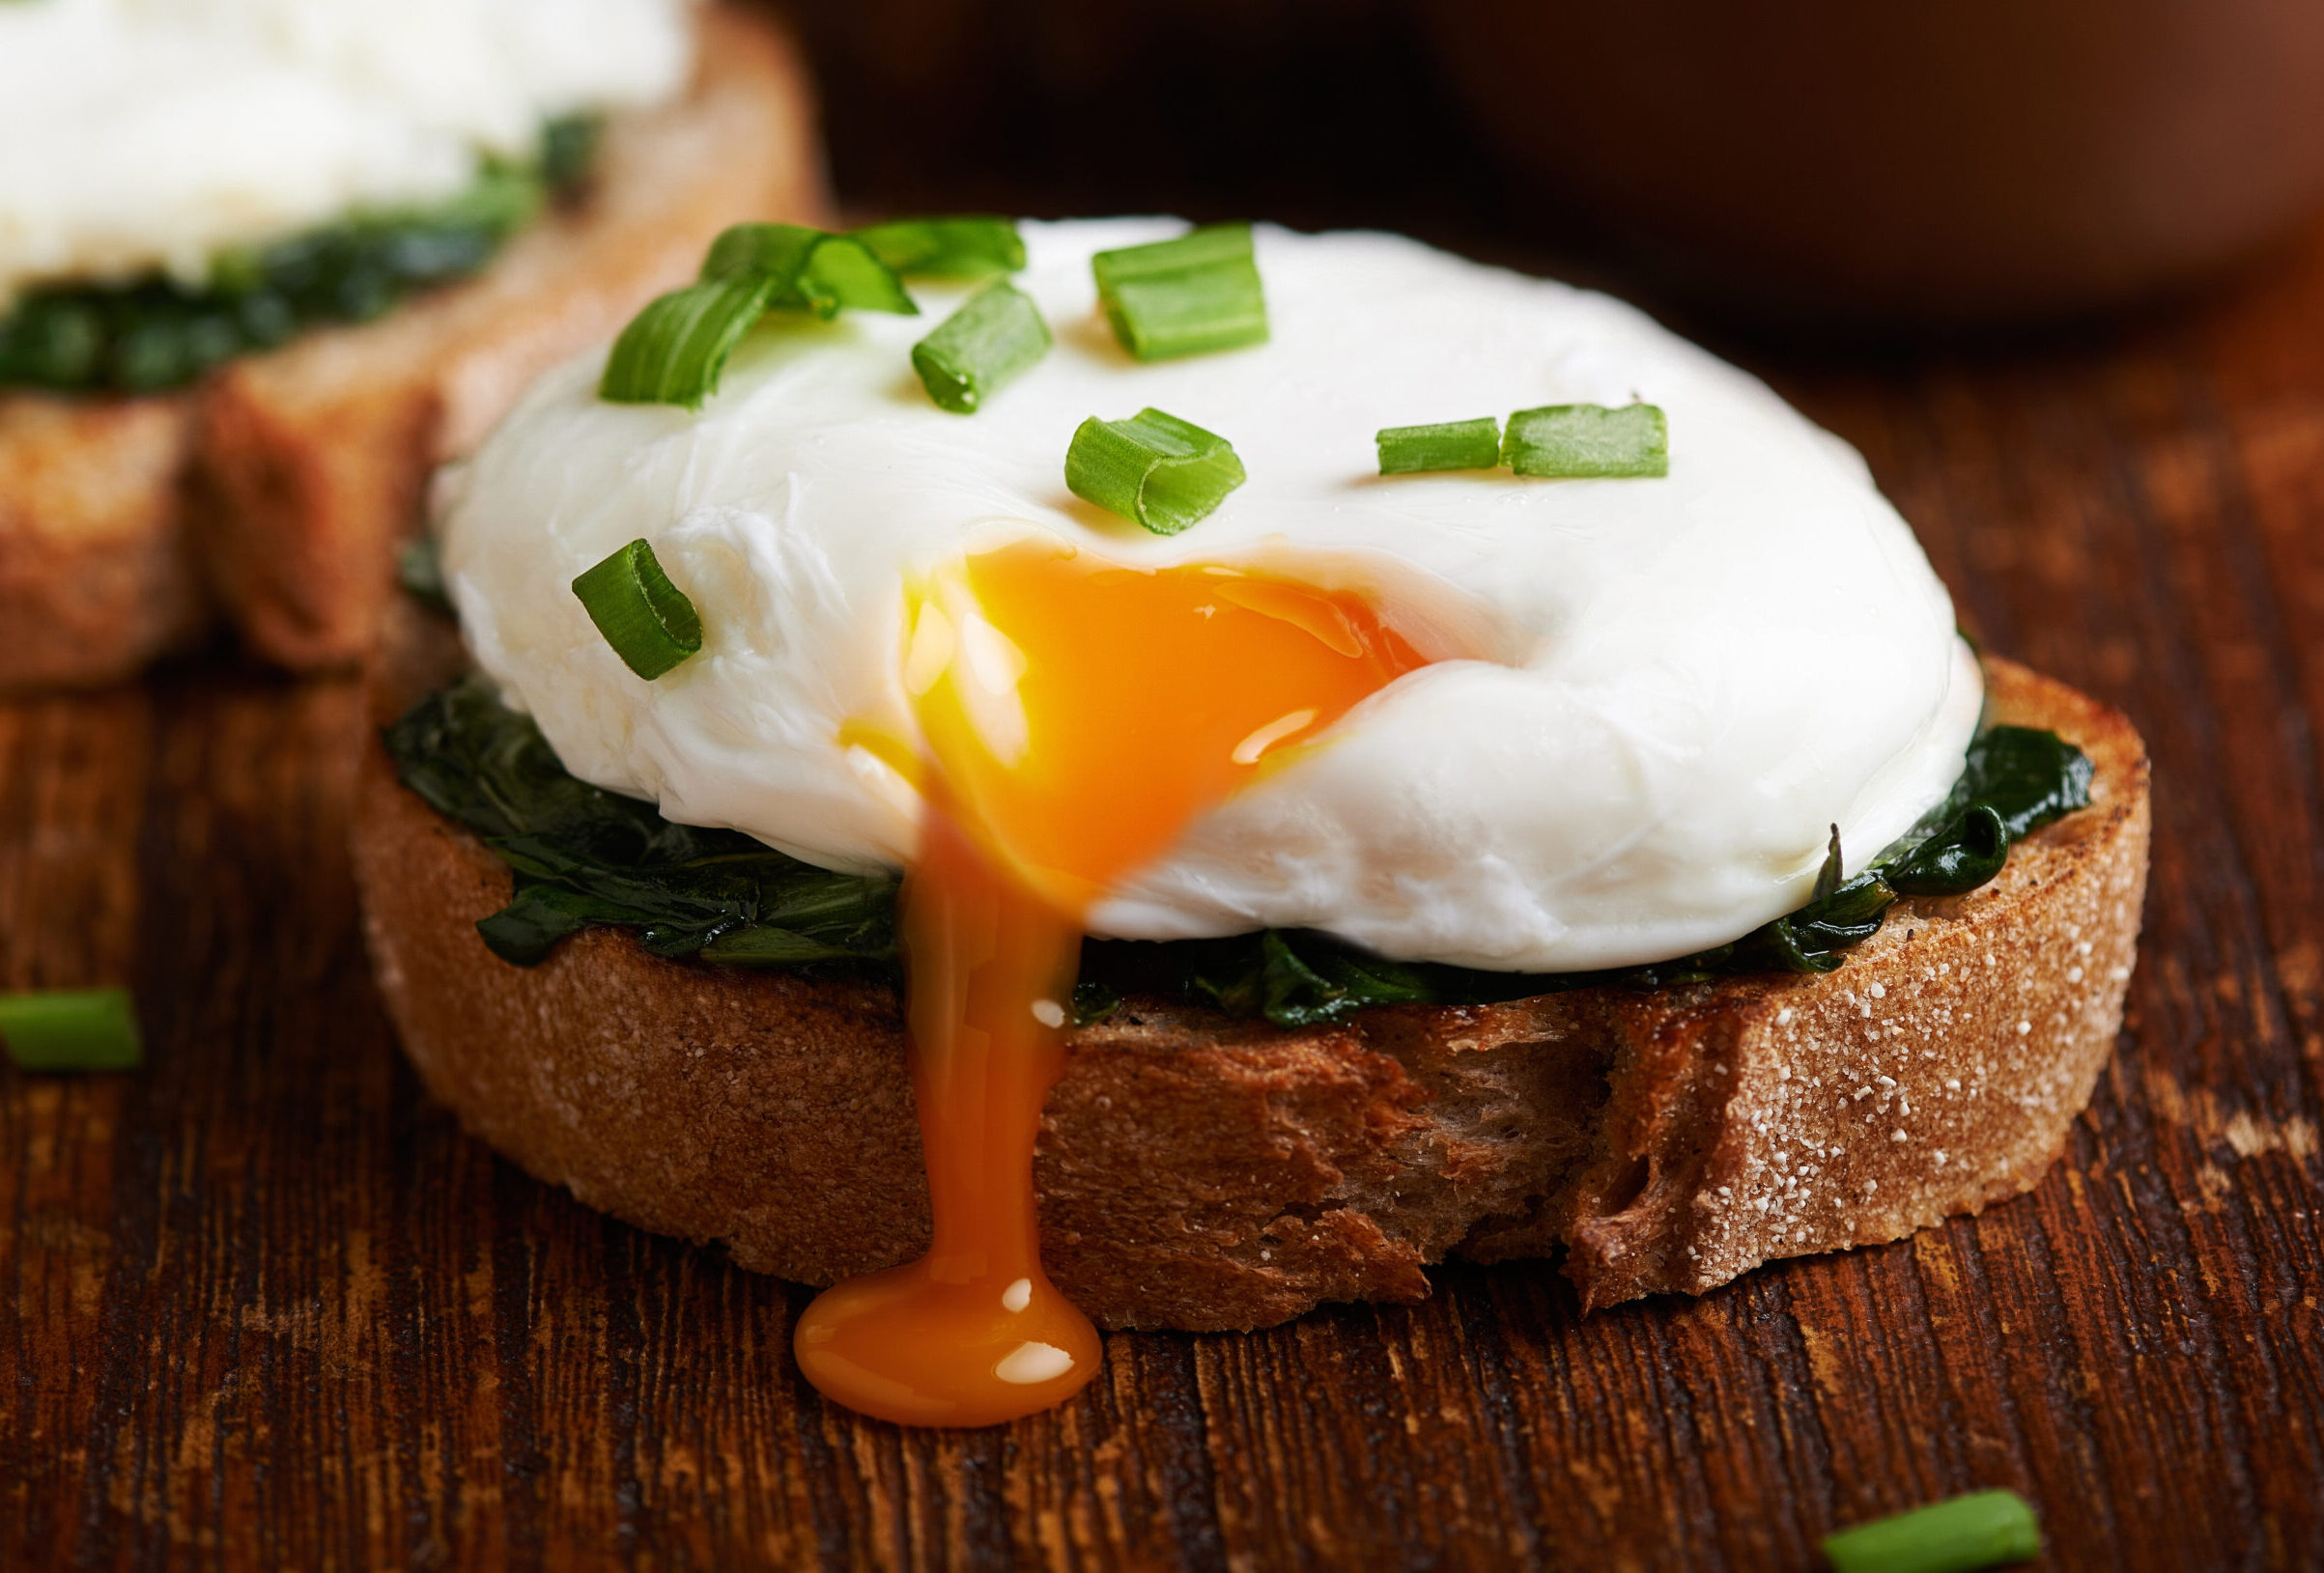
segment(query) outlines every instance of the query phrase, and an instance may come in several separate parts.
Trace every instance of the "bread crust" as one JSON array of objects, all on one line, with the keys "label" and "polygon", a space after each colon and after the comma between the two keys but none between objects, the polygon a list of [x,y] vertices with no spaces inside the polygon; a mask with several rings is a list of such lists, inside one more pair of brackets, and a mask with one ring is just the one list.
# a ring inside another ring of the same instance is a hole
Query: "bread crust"
[{"label": "bread crust", "polygon": [[[1560,1252],[1587,1306],[1715,1286],[1769,1259],[1883,1242],[2030,1188],[2055,1157],[2117,1034],[2142,904],[2148,830],[2147,758],[2120,714],[2011,662],[1985,662],[1996,717],[2059,730],[2095,760],[2094,805],[2028,837],[1994,885],[1961,899],[1905,901],[1837,972],[1819,977],[1750,977],[1647,993],[1599,987],[1488,1007],[1383,1007],[1328,1027],[1289,1031],[1148,998],[1067,1038],[1068,1067],[1047,1102],[1035,1167],[1044,1256],[1061,1288],[1103,1326],[1221,1330],[1273,1325],[1327,1300],[1417,1301],[1430,1291],[1425,1266],[1454,1252],[1486,1261]],[[659,961],[617,931],[585,932],[529,970],[491,957],[471,925],[508,900],[510,876],[483,846],[402,787],[376,746],[363,772],[353,846],[378,980],[425,1085],[473,1132],[538,1176],[642,1227],[724,1245],[741,1265],[818,1285],[908,1257],[925,1246],[928,1212],[895,992],[878,984]]]},{"label": "bread crust", "polygon": [[37,394],[0,394],[0,624],[58,633],[0,646],[0,689],[110,681],[200,635],[215,609],[266,659],[298,669],[348,664],[370,650],[393,587],[393,549],[415,529],[421,492],[433,465],[472,446],[539,372],[612,332],[642,300],[692,276],[709,240],[726,224],[755,217],[814,217],[826,209],[805,73],[784,38],[758,18],[704,10],[695,83],[681,101],[609,121],[586,197],[516,237],[479,276],[405,304],[376,323],[315,330],[275,351],[236,360],[185,394],[76,402]]},{"label": "bread crust", "polygon": [[0,394],[0,626],[15,635],[0,643],[0,688],[112,681],[132,674],[159,654],[195,641],[209,622],[209,608],[179,504],[179,485],[191,450],[192,402],[186,396],[76,402],[37,393]]}]

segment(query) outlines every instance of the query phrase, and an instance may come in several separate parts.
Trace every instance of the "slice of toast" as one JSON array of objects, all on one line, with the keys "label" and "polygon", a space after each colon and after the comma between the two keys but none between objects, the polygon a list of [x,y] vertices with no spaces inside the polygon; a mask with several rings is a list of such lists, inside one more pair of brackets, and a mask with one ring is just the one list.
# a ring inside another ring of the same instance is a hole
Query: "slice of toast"
[{"label": "slice of toast", "polygon": [[0,689],[112,680],[199,634],[214,606],[266,659],[299,669],[349,663],[370,649],[393,584],[393,549],[416,528],[419,496],[433,464],[470,447],[539,372],[612,333],[644,299],[691,277],[711,239],[729,223],[755,217],[813,218],[826,209],[807,78],[786,40],[762,20],[705,9],[694,83],[681,101],[609,121],[585,198],[519,235],[479,276],[407,303],[377,323],[314,331],[276,351],[235,361],[185,394],[76,402],[32,393],[0,394],[0,625],[29,632],[0,650]]},{"label": "slice of toast", "polygon": [[[1557,1252],[1591,1306],[1659,1291],[1702,1292],[1770,1259],[1883,1242],[2032,1187],[2057,1154],[2118,1032],[2142,904],[2149,819],[2143,744],[2117,712],[2005,660],[1986,661],[1995,718],[2058,730],[2094,759],[2093,805],[2027,837],[1993,885],[1960,899],[1900,901],[1880,932],[1824,977],[1756,976],[1649,992],[1600,987],[1483,1007],[1386,1007],[1331,1026],[1290,1032],[1174,1002],[1133,998],[1110,1022],[1070,1033],[1068,1068],[1048,1101],[1035,1168],[1044,1257],[1058,1285],[1103,1326],[1220,1330],[1268,1326],[1328,1300],[1416,1300],[1430,1292],[1425,1266],[1452,1252],[1488,1261]],[[929,1218],[896,993],[887,986],[657,960],[616,930],[584,932],[530,970],[494,958],[471,925],[508,901],[510,875],[483,846],[402,787],[375,744],[360,786],[354,851],[382,993],[426,1086],[474,1133],[537,1175],[645,1228],[724,1244],[741,1265],[819,1285],[913,1256],[926,1245]],[[409,666],[381,691],[383,713],[415,695]]]},{"label": "slice of toast", "polygon": [[0,395],[0,626],[12,635],[0,644],[0,689],[108,682],[132,674],[160,653],[193,642],[209,623],[210,608],[182,516],[181,484],[191,450],[192,400],[187,396],[81,402],[30,394]]}]

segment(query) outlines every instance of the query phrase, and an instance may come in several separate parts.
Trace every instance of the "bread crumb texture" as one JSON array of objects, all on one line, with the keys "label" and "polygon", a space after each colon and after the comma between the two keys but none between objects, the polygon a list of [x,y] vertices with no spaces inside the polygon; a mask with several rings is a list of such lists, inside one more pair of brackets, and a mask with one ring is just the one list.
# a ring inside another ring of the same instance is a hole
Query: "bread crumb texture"
[{"label": "bread crumb texture", "polygon": [[[2057,729],[2094,757],[2094,805],[2027,838],[1996,883],[1962,899],[1905,901],[1839,970],[1822,977],[1736,979],[1653,993],[1595,988],[1495,1006],[1382,1008],[1335,1026],[1294,1032],[1148,999],[1069,1037],[1069,1066],[1047,1105],[1036,1170],[1045,1255],[1059,1286],[1106,1327],[1265,1327],[1329,1300],[1414,1301],[1428,1294],[1427,1265],[1454,1252],[1484,1261],[1559,1254],[1589,1306],[1662,1291],[1702,1292],[1770,1259],[1885,1242],[2030,1188],[2055,1158],[2118,1033],[2142,904],[2148,830],[2147,765],[2140,740],[2118,713],[2009,662],[1986,662],[1997,719]],[[508,875],[483,848],[402,789],[378,753],[368,770],[355,847],[378,976],[408,1051],[431,1091],[478,1135],[537,1175],[648,1229],[723,1243],[741,1265],[819,1285],[915,1255],[927,1242],[927,1200],[894,992],[878,984],[660,962],[615,931],[582,934],[537,969],[511,969],[485,951],[471,925],[507,900]]]}]

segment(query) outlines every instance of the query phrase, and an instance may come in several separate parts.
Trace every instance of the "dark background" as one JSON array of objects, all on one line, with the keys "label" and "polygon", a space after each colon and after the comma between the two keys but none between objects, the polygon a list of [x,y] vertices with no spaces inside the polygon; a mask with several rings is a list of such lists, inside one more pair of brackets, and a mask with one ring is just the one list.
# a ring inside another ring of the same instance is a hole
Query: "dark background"
[{"label": "dark background", "polygon": [[830,0],[786,5],[823,80],[831,162],[841,203],[856,211],[986,209],[1043,216],[1148,211],[1399,230],[1480,258],[1611,286],[1698,335],[1747,334],[1759,344],[1883,351],[1964,342],[1983,351],[2204,290],[2255,256],[2278,254],[2324,198],[2324,8],[2304,0]]},{"label": "dark background", "polygon": [[1185,5],[1073,5],[1061,0],[806,0],[789,8],[821,77],[831,166],[843,201],[881,208],[1016,208],[1044,216],[1162,210],[1199,218],[1269,216],[1303,228],[1367,222],[1428,231],[1490,230],[1505,213],[1488,162],[1408,12],[1383,0],[1195,0]]}]

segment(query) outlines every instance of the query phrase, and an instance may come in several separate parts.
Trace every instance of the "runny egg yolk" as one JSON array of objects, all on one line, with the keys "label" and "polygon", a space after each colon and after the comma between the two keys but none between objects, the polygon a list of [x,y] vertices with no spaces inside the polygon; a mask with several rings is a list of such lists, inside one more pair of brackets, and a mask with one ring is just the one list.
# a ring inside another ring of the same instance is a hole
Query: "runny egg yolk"
[{"label": "runny egg yolk", "polygon": [[1094,1375],[1101,1352],[1095,1328],[1048,1282],[1039,1256],[1032,1166],[1042,1102],[1063,1066],[1063,1040],[1086,911],[1118,881],[1163,854],[1194,816],[1289,757],[1361,701],[1427,660],[1367,597],[1212,564],[1142,571],[1093,559],[1057,542],[1022,542],[969,557],[914,595],[903,675],[925,741],[923,846],[904,886],[901,913],[911,1062],[930,1190],[934,1240],[925,1257],[836,1285],[808,1307],[794,1338],[801,1368],[822,1392],[862,1413],[907,1423],[971,1425],[1002,1421],[1060,1403]]}]

